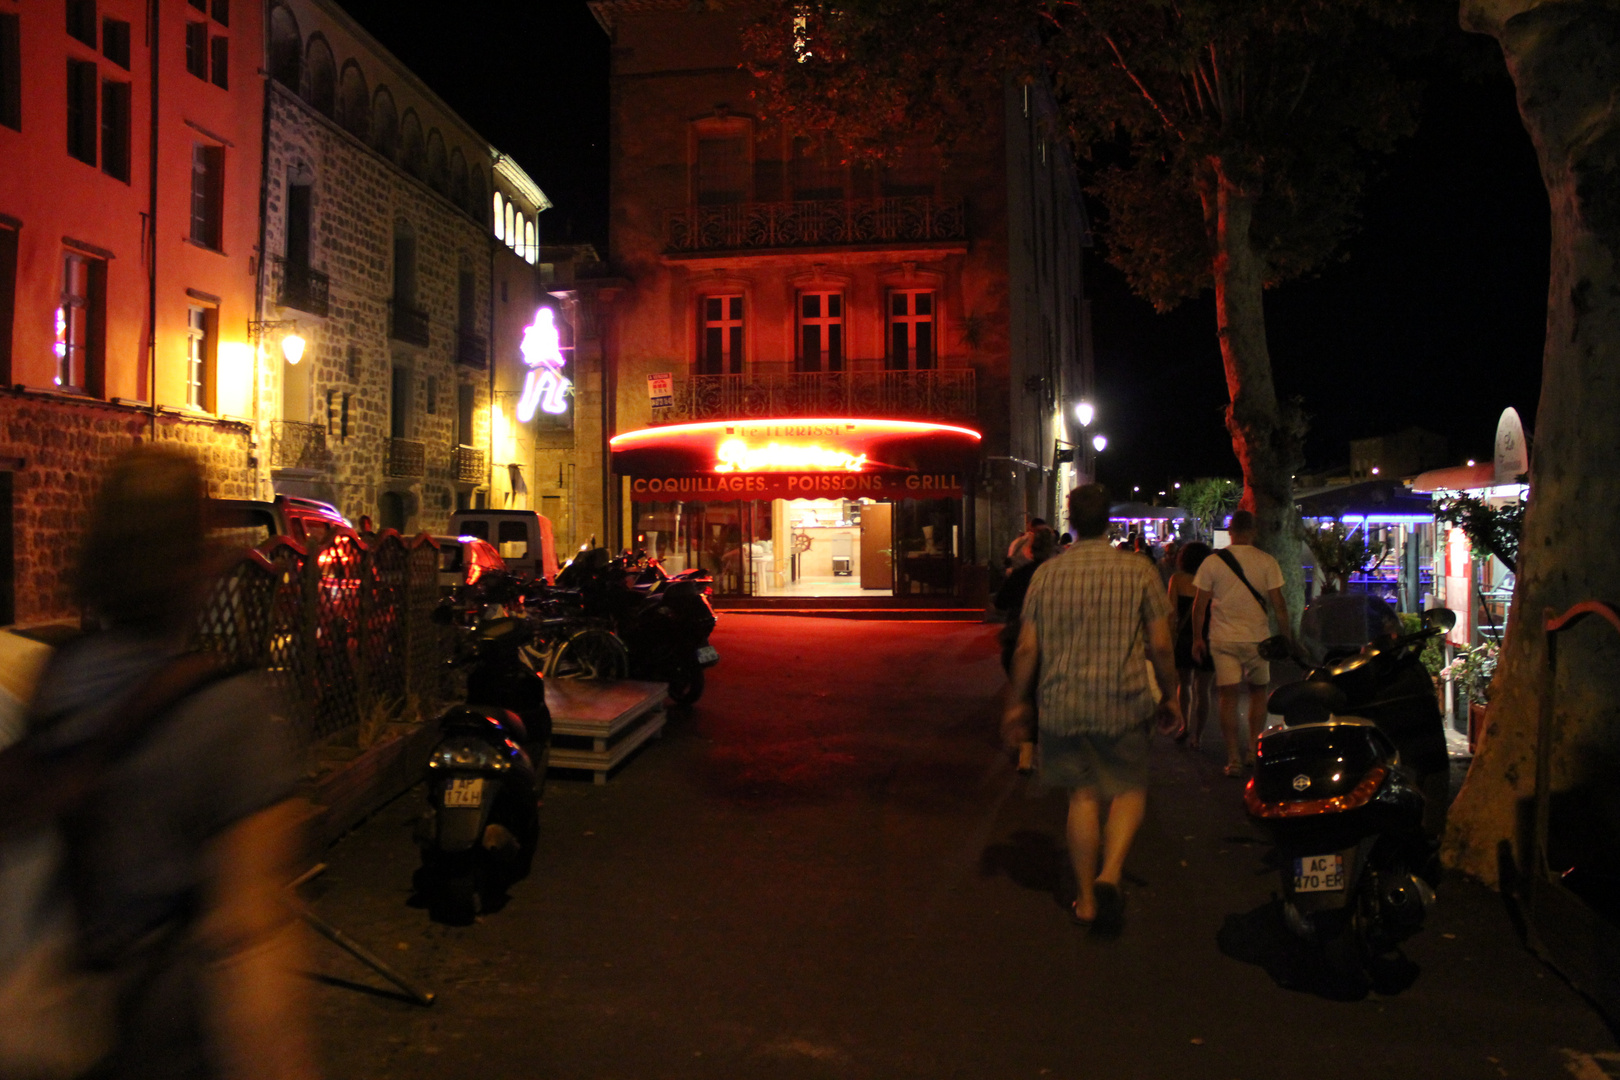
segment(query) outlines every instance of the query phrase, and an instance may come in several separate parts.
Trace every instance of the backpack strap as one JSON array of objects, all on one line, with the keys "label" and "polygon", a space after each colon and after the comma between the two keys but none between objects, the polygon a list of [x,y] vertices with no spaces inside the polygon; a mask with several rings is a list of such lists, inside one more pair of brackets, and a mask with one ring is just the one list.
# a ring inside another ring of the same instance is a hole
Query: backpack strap
[{"label": "backpack strap", "polygon": [[1213,553],[1235,574],[1238,579],[1248,590],[1260,607],[1263,613],[1269,614],[1270,609],[1266,599],[1248,580],[1240,563],[1229,549],[1219,549]]},{"label": "backpack strap", "polygon": [[208,685],[236,673],[211,654],[190,651],[164,664],[131,693],[102,729],[92,739],[61,752],[41,753],[34,739],[27,737],[0,752],[0,837],[49,822],[77,808],[98,785],[110,767],[131,752],[180,702]]}]

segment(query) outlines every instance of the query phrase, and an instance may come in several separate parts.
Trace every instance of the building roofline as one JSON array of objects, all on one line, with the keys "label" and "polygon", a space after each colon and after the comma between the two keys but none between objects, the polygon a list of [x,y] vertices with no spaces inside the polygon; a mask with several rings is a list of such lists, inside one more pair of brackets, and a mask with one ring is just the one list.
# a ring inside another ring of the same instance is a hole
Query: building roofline
[{"label": "building roofline", "polygon": [[668,12],[685,12],[699,9],[712,11],[725,9],[726,5],[720,0],[589,0],[588,6],[602,29],[611,37],[614,31],[614,16],[619,13]]},{"label": "building roofline", "polygon": [[537,213],[550,208],[554,205],[528,174],[513,158],[489,145],[489,151],[492,157],[492,169],[514,187],[516,191],[534,205]]}]

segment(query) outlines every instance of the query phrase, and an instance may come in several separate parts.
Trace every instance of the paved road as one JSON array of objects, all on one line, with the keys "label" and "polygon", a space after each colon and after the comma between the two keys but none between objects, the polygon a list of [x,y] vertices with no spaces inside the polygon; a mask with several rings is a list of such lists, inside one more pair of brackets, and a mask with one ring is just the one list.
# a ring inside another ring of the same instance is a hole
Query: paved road
[{"label": "paved road", "polygon": [[1497,897],[1463,882],[1448,884],[1430,927],[1408,947],[1417,979],[1403,992],[1337,1001],[1281,970],[1269,902],[1275,882],[1240,811],[1238,782],[1220,777],[1218,744],[1199,755],[1159,741],[1149,816],[1129,867],[1127,931],[1117,942],[1094,941],[1068,924],[1059,905],[1062,802],[1019,779],[997,750],[992,715],[1001,680],[991,626],[861,622],[726,614],[715,640],[724,657],[698,710],[673,724],[605,787],[553,780],[547,791],[536,871],[503,909],[464,929],[436,925],[408,902],[419,791],[400,799],[332,850],[330,873],[310,891],[318,909],[442,995],[430,1010],[340,985],[381,985],[354,961],[321,942],[313,950],[329,982],[314,989],[332,1077],[352,1078],[781,1078],[1290,1078],[1571,1077],[1570,1054],[1613,1054],[1614,1042],[1593,1012],[1519,946]]}]

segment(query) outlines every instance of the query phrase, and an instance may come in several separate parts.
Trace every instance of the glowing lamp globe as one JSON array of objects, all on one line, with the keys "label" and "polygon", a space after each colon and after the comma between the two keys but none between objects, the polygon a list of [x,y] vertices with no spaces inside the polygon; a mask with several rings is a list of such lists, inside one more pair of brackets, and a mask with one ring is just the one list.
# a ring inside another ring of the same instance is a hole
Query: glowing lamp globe
[{"label": "glowing lamp globe", "polygon": [[1097,434],[1092,440],[1092,445],[1095,451],[1100,453],[1104,451],[1108,444],[1108,440],[1106,436],[1102,434]]},{"label": "glowing lamp globe", "polygon": [[1076,405],[1075,411],[1077,419],[1082,427],[1087,427],[1092,423],[1095,417],[1095,408],[1091,403],[1083,401]]},{"label": "glowing lamp globe", "polygon": [[281,345],[284,358],[289,365],[297,365],[302,359],[306,345],[306,340],[296,333],[292,333],[283,338]]}]

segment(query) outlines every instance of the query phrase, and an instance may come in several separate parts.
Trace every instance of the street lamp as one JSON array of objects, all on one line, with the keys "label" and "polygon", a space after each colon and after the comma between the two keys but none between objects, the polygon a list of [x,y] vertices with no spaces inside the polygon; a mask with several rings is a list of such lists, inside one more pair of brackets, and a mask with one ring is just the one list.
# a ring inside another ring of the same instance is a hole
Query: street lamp
[{"label": "street lamp", "polygon": [[298,324],[296,320],[249,320],[248,325],[250,338],[261,345],[266,337],[278,331],[285,331],[281,344],[281,350],[285,361],[290,365],[296,365],[302,360],[307,342],[297,331]]},{"label": "street lamp", "polygon": [[1099,433],[1093,437],[1092,442],[1093,450],[1099,453],[1102,452],[1107,448],[1108,440],[1106,436]]},{"label": "street lamp", "polygon": [[1082,400],[1075,407],[1076,418],[1082,427],[1089,427],[1095,418],[1095,408],[1090,402]]}]

